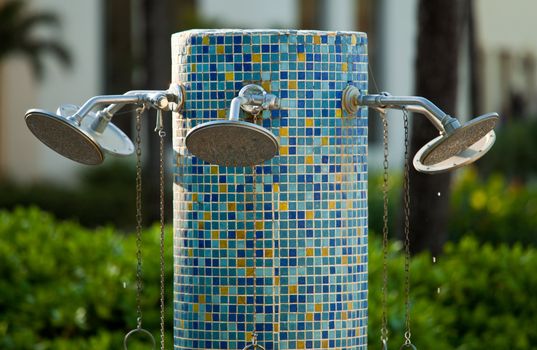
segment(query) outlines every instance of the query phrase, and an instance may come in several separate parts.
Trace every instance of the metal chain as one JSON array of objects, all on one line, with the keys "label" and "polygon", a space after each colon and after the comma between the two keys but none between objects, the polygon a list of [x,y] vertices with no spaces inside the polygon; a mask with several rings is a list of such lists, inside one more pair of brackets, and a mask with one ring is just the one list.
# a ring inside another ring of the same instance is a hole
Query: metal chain
[{"label": "metal chain", "polygon": [[[256,260],[257,243],[256,228],[256,202],[257,198],[256,189],[256,166],[252,164],[253,188],[253,198],[252,200],[253,206],[253,260],[254,264],[253,269],[253,299],[254,297],[253,307],[254,311],[253,311],[252,334],[252,342],[250,346],[255,349],[258,347],[257,340],[256,324],[257,314],[256,308],[257,296],[256,265],[257,267]],[[253,119],[254,123],[257,123],[259,114],[261,111],[260,109],[253,112]]]},{"label": "metal chain", "polygon": [[404,216],[404,237],[405,259],[404,267],[405,271],[404,294],[405,292],[405,341],[402,348],[414,347],[411,342],[410,313],[410,234],[410,224],[409,220],[410,214],[410,198],[409,187],[410,189],[409,174],[410,169],[409,160],[409,137],[408,114],[405,108],[403,109],[404,131],[404,145],[405,149],[404,156],[403,196]]},{"label": "metal chain", "polygon": [[388,125],[386,113],[383,109],[380,113],[383,126],[383,207],[383,227],[382,250],[382,261],[383,265],[382,280],[382,298],[381,303],[382,307],[381,330],[381,341],[383,350],[387,350],[388,334],[387,309],[388,279],[388,230],[388,168],[389,164],[388,159]]},{"label": "metal chain", "polygon": [[[256,322],[257,314],[256,310],[257,302],[256,304],[257,297],[256,266],[257,239],[256,234],[256,175],[256,166],[252,166],[253,184],[253,215],[254,219],[253,222],[254,226],[253,231],[253,246],[254,263],[253,270],[253,288],[254,290],[253,295],[254,301],[253,305],[254,309],[252,327],[253,325],[252,336],[252,340],[251,344],[246,346],[243,350],[255,349],[266,350],[262,345],[258,344],[258,335],[256,331]],[[254,114],[254,123],[257,119],[257,114]]]},{"label": "metal chain", "polygon": [[[162,127],[159,129],[158,134],[160,138],[159,157],[160,178],[159,179],[160,201],[160,321],[161,343],[161,350],[165,350],[165,259],[164,255],[165,233],[165,193],[164,189],[165,185],[164,174],[164,138],[166,134]],[[163,113],[160,110],[156,113]]]},{"label": "metal chain", "polygon": [[143,288],[142,263],[142,185],[142,163],[141,134],[141,118],[146,109],[145,105],[136,109],[136,137],[135,141],[136,145],[136,255],[137,259],[136,280],[136,286],[137,326],[138,330],[142,328],[142,319],[141,296]]},{"label": "metal chain", "polygon": [[[253,324],[252,345],[256,346],[257,342],[256,322],[257,316],[256,306],[257,298],[257,292],[256,269],[257,264],[256,261],[257,240],[256,231],[256,202],[257,198],[256,189],[256,167],[252,165],[253,187],[253,200],[252,198],[253,206],[253,225],[254,223],[253,232],[253,260],[254,264],[253,269],[253,296],[254,300],[253,305],[254,310],[253,315]],[[254,118],[257,120],[257,113]]]}]

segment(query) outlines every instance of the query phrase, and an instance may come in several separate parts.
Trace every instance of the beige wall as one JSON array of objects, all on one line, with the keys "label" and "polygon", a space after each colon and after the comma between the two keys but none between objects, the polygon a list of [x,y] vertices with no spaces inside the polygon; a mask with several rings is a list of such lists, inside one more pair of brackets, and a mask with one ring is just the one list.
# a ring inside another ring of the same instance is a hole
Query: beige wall
[{"label": "beige wall", "polygon": [[[477,34],[481,45],[483,57],[482,63],[483,83],[481,88],[484,93],[484,109],[510,113],[506,109],[509,103],[509,93],[523,94],[526,99],[525,105],[529,114],[537,114],[537,108],[535,91],[529,91],[531,81],[537,81],[535,71],[530,77],[524,69],[524,59],[529,56],[537,59],[537,23],[534,16],[537,11],[537,2],[533,0],[518,0],[514,1],[494,0],[477,0],[476,7]],[[509,63],[502,63],[501,56],[507,54]],[[507,78],[501,75],[506,70],[510,73]],[[504,115],[505,119],[512,116]]]},{"label": "beige wall", "polygon": [[477,0],[475,7],[479,29],[479,34],[481,41],[485,47],[492,48],[499,48],[508,47],[514,50],[526,50],[530,48],[533,50],[537,49],[537,42],[536,38],[537,24],[535,20],[535,14],[537,10],[537,2],[534,0],[516,0],[512,1],[498,0]]},{"label": "beige wall", "polygon": [[276,26],[295,28],[298,21],[298,6],[296,0],[274,0],[270,1],[262,0],[198,0],[198,13],[205,18],[213,21],[225,27],[235,27],[240,26],[246,28],[267,28]]},{"label": "beige wall", "polygon": [[37,154],[33,138],[27,130],[23,121],[24,113],[29,104],[35,104],[36,98],[36,90],[32,86],[33,79],[28,64],[19,57],[13,57],[2,64],[1,68],[0,107],[1,126],[0,129],[0,157],[2,173],[6,175],[19,178],[23,180],[33,180],[36,175],[36,160]]},{"label": "beige wall", "polygon": [[56,38],[63,42],[73,57],[73,66],[69,69],[63,69],[54,58],[47,57],[45,61],[46,73],[44,80],[36,81],[33,77],[27,61],[20,57],[13,57],[2,64],[1,84],[0,127],[0,158],[3,174],[22,182],[27,182],[39,179],[48,179],[67,184],[75,182],[77,177],[73,175],[82,167],[52,152],[31,135],[24,124],[24,112],[30,108],[39,108],[54,112],[60,104],[67,103],[81,104],[90,97],[102,93],[102,78],[103,72],[101,58],[102,45],[101,12],[101,0],[86,1],[82,0],[35,0],[28,3],[37,11],[42,9],[56,13],[62,22],[61,30],[41,30],[38,35]]}]

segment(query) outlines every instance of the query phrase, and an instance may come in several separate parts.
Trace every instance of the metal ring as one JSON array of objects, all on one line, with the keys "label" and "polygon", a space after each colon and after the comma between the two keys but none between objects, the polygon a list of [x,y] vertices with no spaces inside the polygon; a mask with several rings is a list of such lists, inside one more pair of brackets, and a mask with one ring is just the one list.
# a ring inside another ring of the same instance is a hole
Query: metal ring
[{"label": "metal ring", "polygon": [[153,336],[148,330],[141,328],[136,328],[127,333],[124,339],[124,350],[128,350],[128,346],[127,345],[129,337],[134,334],[139,332],[144,334],[148,336],[151,340],[152,344],[152,348],[153,350],[156,349],[156,344],[155,340]]},{"label": "metal ring", "polygon": [[400,350],[408,349],[413,350],[417,350],[415,346],[411,343],[407,343],[403,344],[400,348]]}]

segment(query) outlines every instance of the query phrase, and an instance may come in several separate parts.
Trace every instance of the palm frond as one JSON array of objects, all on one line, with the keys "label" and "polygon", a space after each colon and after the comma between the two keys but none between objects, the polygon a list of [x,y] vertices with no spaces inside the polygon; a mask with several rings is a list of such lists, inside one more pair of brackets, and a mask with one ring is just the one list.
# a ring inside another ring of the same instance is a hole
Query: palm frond
[{"label": "palm frond", "polygon": [[24,2],[16,0],[18,1],[9,1],[0,6],[0,46],[9,46],[9,43],[6,44],[6,41],[11,42],[13,41],[14,34],[16,31],[18,21],[19,22],[24,6]]},{"label": "palm frond", "polygon": [[0,26],[3,23],[8,22],[14,18],[18,18],[20,14],[24,12],[23,10],[27,4],[23,1],[19,0],[9,0],[0,5],[0,21],[1,19]]},{"label": "palm frond", "polygon": [[71,66],[72,60],[70,54],[62,45],[55,41],[41,39],[38,41],[32,41],[24,43],[20,48],[20,51],[30,58],[30,61],[35,74],[38,78],[42,78],[44,70],[43,71],[42,57],[46,54],[50,54],[56,57],[64,66],[69,67]]},{"label": "palm frond", "polygon": [[66,48],[59,42],[51,39],[41,38],[36,38],[33,34],[34,29],[40,26],[59,27],[61,23],[55,14],[48,12],[33,13],[27,10],[27,3],[23,0],[9,0],[0,5],[0,60],[13,53],[19,52],[27,56],[31,63],[37,78],[43,77],[44,65],[42,61],[42,55],[46,54],[50,54],[56,58],[65,66],[70,66],[71,62],[71,58]]},{"label": "palm frond", "polygon": [[17,24],[17,31],[21,37],[25,37],[25,36],[30,34],[35,28],[39,26],[44,26],[60,28],[61,24],[57,16],[52,13],[46,12],[44,13],[39,13],[28,15],[21,19]]}]

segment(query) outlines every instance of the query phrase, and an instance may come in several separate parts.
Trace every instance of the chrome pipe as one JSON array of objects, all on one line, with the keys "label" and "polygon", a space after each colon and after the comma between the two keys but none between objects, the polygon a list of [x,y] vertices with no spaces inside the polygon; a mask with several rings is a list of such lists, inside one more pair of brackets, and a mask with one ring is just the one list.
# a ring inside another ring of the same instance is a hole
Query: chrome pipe
[{"label": "chrome pipe", "polygon": [[444,127],[438,118],[428,110],[422,106],[413,105],[409,105],[401,108],[402,110],[403,108],[408,111],[420,114],[426,117],[433,125],[442,135],[446,134],[445,128]]},{"label": "chrome pipe", "polygon": [[142,102],[140,95],[132,95],[134,96],[126,95],[106,95],[102,96],[96,96],[91,98],[84,103],[74,115],[69,118],[75,121],[79,125],[84,117],[96,106],[101,104],[122,103],[120,104],[134,103],[138,103]]},{"label": "chrome pipe", "polygon": [[409,109],[425,115],[438,130],[441,133],[450,133],[461,125],[460,124],[457,119],[450,116],[444,112],[432,102],[425,98],[417,96],[392,96],[388,94],[381,94],[377,95],[359,95],[357,98],[357,104],[375,108]]},{"label": "chrome pipe", "polygon": [[360,92],[355,86],[349,86],[343,91],[342,106],[348,113],[352,114],[356,112],[360,106],[365,106],[380,110],[387,109],[405,109],[422,114],[428,118],[441,134],[449,134],[461,126],[458,120],[450,116],[444,112],[432,102],[425,98],[417,96],[392,96],[386,92],[379,94],[370,95],[360,94]]},{"label": "chrome pipe", "polygon": [[245,97],[241,96],[236,96],[238,97],[233,98],[230,105],[229,120],[236,121],[238,121],[241,108],[241,106],[248,103],[249,99]]},{"label": "chrome pipe", "polygon": [[[158,110],[168,110],[170,107],[170,101],[175,104],[176,107],[182,105],[183,99],[184,99],[183,92],[178,85],[173,85],[167,90],[136,90],[128,91],[123,96],[127,99],[120,101],[112,101],[114,102],[104,109],[98,112],[97,118],[93,123],[91,127],[95,132],[102,133],[116,112],[117,113],[125,104],[134,103],[149,103]],[[129,97],[133,97],[134,99],[130,101]],[[82,115],[80,119],[81,120],[85,115]]]}]

